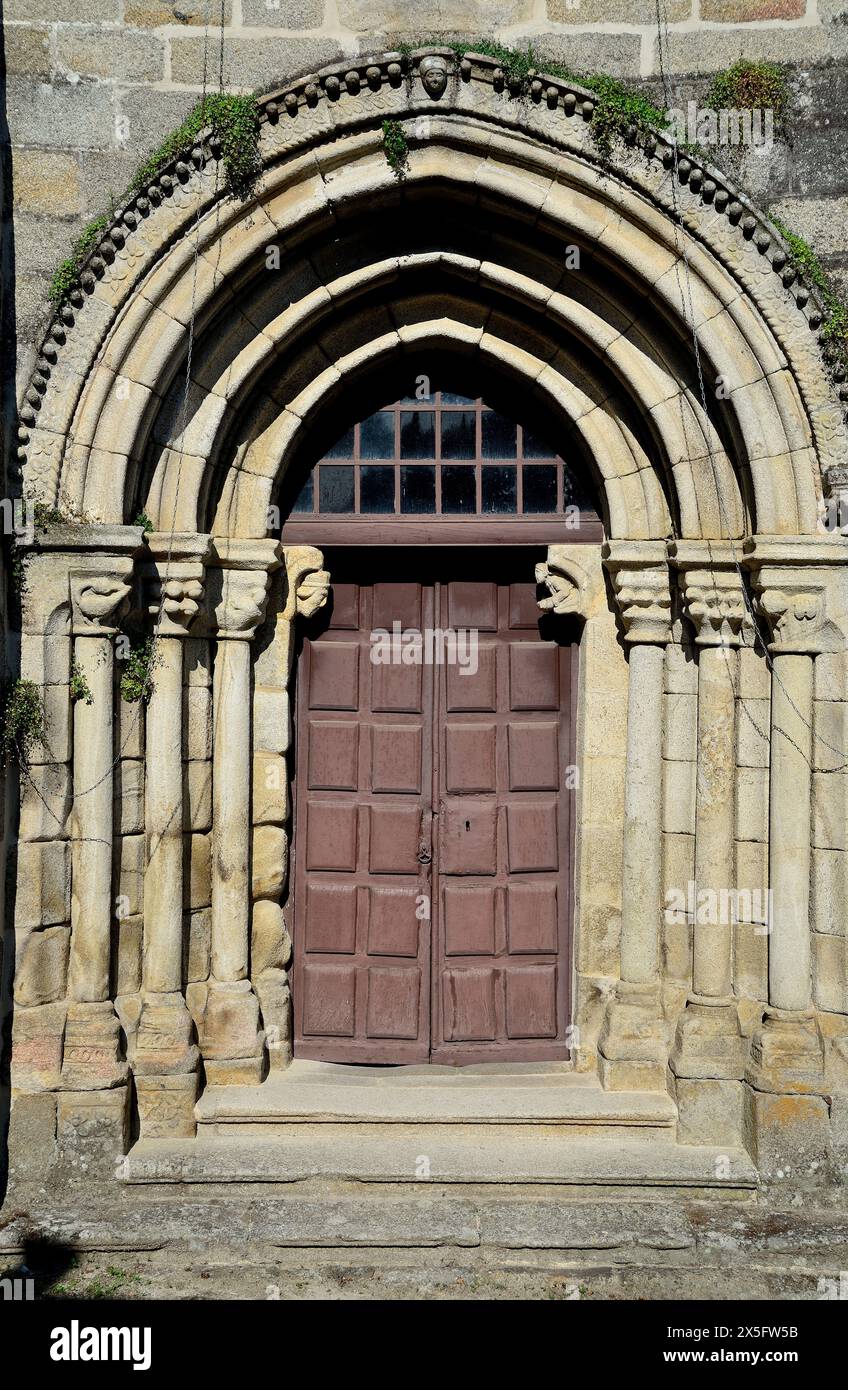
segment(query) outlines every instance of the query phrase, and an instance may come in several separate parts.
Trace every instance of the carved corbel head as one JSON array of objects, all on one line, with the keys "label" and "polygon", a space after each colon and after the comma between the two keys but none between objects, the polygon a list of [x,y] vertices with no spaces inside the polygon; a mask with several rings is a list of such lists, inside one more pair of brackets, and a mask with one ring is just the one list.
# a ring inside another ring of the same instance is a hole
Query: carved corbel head
[{"label": "carved corbel head", "polygon": [[114,636],[117,632],[120,621],[127,609],[131,588],[132,560],[112,561],[109,569],[93,573],[70,573],[70,585],[73,631],[75,636]]},{"label": "carved corbel head", "polygon": [[287,593],[283,616],[291,621],[296,615],[309,619],[325,606],[329,595],[330,575],[323,567],[323,555],[317,548],[306,546],[284,547],[287,582]]},{"label": "carved corbel head", "polygon": [[448,80],[448,64],[446,58],[441,55],[428,55],[422,59],[419,68],[419,74],[426,93],[434,100],[438,100],[446,89]]},{"label": "carved corbel head", "polygon": [[590,586],[588,574],[582,565],[561,547],[550,546],[546,561],[537,565],[535,572],[536,583],[547,588],[548,596],[539,600],[539,606],[542,611],[560,615],[576,614],[585,617],[587,613]]}]

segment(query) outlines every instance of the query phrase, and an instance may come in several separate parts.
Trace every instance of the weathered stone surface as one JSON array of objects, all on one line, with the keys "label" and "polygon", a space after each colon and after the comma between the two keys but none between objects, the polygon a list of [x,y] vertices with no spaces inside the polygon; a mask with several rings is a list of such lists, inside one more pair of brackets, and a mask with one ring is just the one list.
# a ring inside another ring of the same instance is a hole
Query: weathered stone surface
[{"label": "weathered stone surface", "polygon": [[205,908],[184,915],[184,976],[187,982],[203,982],[209,977],[211,941],[211,915],[209,909]]},{"label": "weathered stone surface", "polygon": [[684,1144],[739,1146],[742,1142],[744,1106],[744,1084],[739,1080],[694,1079],[677,1077],[675,1081],[675,1096],[678,1108],[677,1142]]},{"label": "weathered stone surface", "polygon": [[58,1097],[57,1132],[60,1164],[63,1176],[71,1181],[86,1182],[113,1178],[128,1144],[128,1087],[119,1086],[112,1089],[77,1092],[61,1092]]},{"label": "weathered stone surface", "polygon": [[113,945],[116,961],[116,992],[120,995],[134,994],[141,986],[143,931],[143,919],[139,916],[123,918],[113,925]]},{"label": "weathered stone surface", "polygon": [[254,824],[274,823],[281,824],[289,818],[289,774],[285,758],[278,754],[262,752],[253,755],[252,818]]},{"label": "weathered stone surface", "polygon": [[[205,0],[132,0],[124,0],[124,23],[131,26],[146,28],[177,24],[202,25],[208,22],[208,12]],[[231,21],[231,7],[230,0],[225,0],[223,7],[219,4],[215,19],[220,19],[223,8],[223,22],[228,26]]]},{"label": "weathered stone surface", "polygon": [[[287,38],[263,38],[261,46],[247,38],[228,38],[224,50],[223,79],[225,86],[247,87],[266,86],[273,82],[289,80],[304,73],[316,70],[340,58],[343,52],[338,41],[328,37]],[[203,74],[204,44],[203,39],[175,38],[171,44],[171,74],[174,82],[200,86]],[[218,72],[220,46],[211,35],[208,47],[208,63],[211,70]]]},{"label": "weathered stone surface", "polygon": [[211,839],[209,835],[194,834],[184,838],[184,906],[194,909],[208,906],[211,901]]},{"label": "weathered stone surface", "polygon": [[57,1103],[55,1093],[30,1094],[19,1090],[12,1090],[8,1145],[9,1180],[12,1187],[19,1183],[31,1183],[46,1180],[57,1158],[56,1122]]},{"label": "weathered stone surface", "polygon": [[270,5],[264,0],[242,0],[242,21],[245,26],[255,25],[259,27],[279,27],[289,30],[310,29],[320,27],[325,12],[325,0],[278,0]]},{"label": "weathered stone surface", "polygon": [[12,137],[16,144],[34,144],[49,148],[103,149],[111,147],[114,131],[112,97],[108,87],[36,84],[20,77],[9,80],[9,112]]},{"label": "weathered stone surface", "polygon": [[18,835],[21,841],[62,839],[68,835],[68,819],[71,810],[72,796],[70,768],[66,763],[33,765],[21,779],[20,789],[21,803]]},{"label": "weathered stone surface", "polygon": [[9,25],[4,34],[6,69],[8,73],[49,78],[51,70],[48,30],[42,26],[34,27],[13,26]]},{"label": "weathered stone surface", "polygon": [[287,691],[258,686],[254,692],[254,711],[253,744],[255,750],[283,753],[289,749],[291,738],[291,719],[289,695]]},{"label": "weathered stone surface", "polygon": [[690,1250],[694,1244],[693,1234],[683,1213],[655,1203],[641,1204],[624,1212],[614,1205],[593,1202],[568,1205],[555,1201],[538,1203],[504,1201],[485,1203],[480,1211],[480,1239],[482,1244],[512,1248],[583,1250],[612,1250],[640,1246],[660,1250]]},{"label": "weathered stone surface", "polygon": [[140,833],[144,828],[144,763],[140,760],[124,758],[118,761],[115,767],[113,784],[115,808],[114,826],[116,834],[126,835]]},{"label": "weathered stone surface", "polygon": [[13,1022],[13,1044],[11,1062],[13,1087],[30,1090],[54,1087],[58,1084],[62,1065],[63,1042],[67,1010],[67,1004],[59,1003],[30,1008],[19,1006],[15,1008]]},{"label": "weathered stone surface", "polygon": [[198,1079],[195,1073],[158,1076],[141,1076],[136,1074],[135,1083],[138,1105],[141,1136],[146,1139],[167,1138],[192,1138],[195,1132],[194,1106],[197,1094]]},{"label": "weathered stone surface", "polygon": [[192,685],[185,688],[183,706],[184,730],[184,757],[191,759],[202,760],[212,758],[212,708],[211,689],[202,685]]},{"label": "weathered stone surface", "polygon": [[129,32],[123,30],[111,32],[102,28],[87,30],[76,28],[58,28],[56,42],[56,66],[65,77],[74,74],[84,77],[94,77],[125,82],[151,82],[159,80],[164,76],[165,46],[162,41],[151,36]]},{"label": "weathered stone surface", "polygon": [[771,1180],[810,1178],[827,1164],[830,1147],[830,1130],[828,1108],[825,1100],[819,1096],[766,1094],[758,1091],[748,1091],[745,1116],[746,1142],[762,1175]]},{"label": "weathered stone surface", "polygon": [[185,763],[184,776],[183,829],[201,832],[210,830],[212,826],[212,763],[204,761],[194,761]]},{"label": "weathered stone surface", "polygon": [[145,837],[141,835],[124,836],[116,844],[113,881],[113,893],[121,915],[125,917],[140,914],[143,910],[144,878],[146,864]]},{"label": "weathered stone surface", "polygon": [[19,934],[16,951],[15,972],[15,998],[18,1003],[29,1006],[48,1004],[64,998],[66,989],[70,931],[67,925]]},{"label": "weathered stone surface", "polygon": [[254,977],[269,969],[286,968],[291,956],[291,942],[282,909],[276,901],[262,900],[252,905],[251,971]]},{"label": "weathered stone surface", "polygon": [[70,847],[66,841],[19,843],[17,850],[18,877],[14,901],[14,918],[16,928],[35,928],[66,922],[70,917]]},{"label": "weathered stone surface", "polygon": [[275,826],[262,825],[254,830],[252,838],[252,893],[255,898],[274,898],[280,896],[285,883],[288,865],[288,836],[284,830]]}]

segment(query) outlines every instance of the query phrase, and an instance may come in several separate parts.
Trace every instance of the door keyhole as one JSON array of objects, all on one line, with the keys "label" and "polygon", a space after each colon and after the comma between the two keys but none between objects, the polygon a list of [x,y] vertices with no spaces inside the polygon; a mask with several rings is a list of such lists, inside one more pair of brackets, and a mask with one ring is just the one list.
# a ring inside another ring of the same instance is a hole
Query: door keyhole
[{"label": "door keyhole", "polygon": [[465,824],[465,828],[466,832],[470,830],[470,821],[466,820]]}]

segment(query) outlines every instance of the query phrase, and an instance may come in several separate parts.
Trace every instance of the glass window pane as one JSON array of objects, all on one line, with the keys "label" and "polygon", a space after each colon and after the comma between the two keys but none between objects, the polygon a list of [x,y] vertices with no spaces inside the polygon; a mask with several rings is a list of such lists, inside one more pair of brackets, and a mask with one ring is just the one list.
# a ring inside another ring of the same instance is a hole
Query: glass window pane
[{"label": "glass window pane", "polygon": [[322,465],[319,474],[319,508],[320,512],[341,513],[352,513],[354,509],[354,469],[352,465]]},{"label": "glass window pane", "polygon": [[557,464],[524,465],[522,473],[523,495],[523,513],[555,513],[557,508]]},{"label": "glass window pane", "polygon": [[311,471],[305,480],[292,508],[292,512],[303,513],[311,513],[313,509],[313,498],[314,494],[313,477]]},{"label": "glass window pane", "polygon": [[595,511],[595,503],[583,480],[575,476],[566,466],[564,470],[563,487],[563,498],[564,506],[576,505],[585,511]]},{"label": "glass window pane", "polygon": [[523,433],[523,457],[528,458],[541,458],[552,459],[557,457],[557,452],[548,441],[541,438],[525,427]]},{"label": "glass window pane", "polygon": [[460,513],[476,513],[476,484],[474,467],[466,465],[443,465],[441,472],[442,494],[442,512],[455,514]]},{"label": "glass window pane", "polygon": [[360,428],[360,454],[362,458],[389,459],[394,457],[395,450],[394,441],[394,412],[378,412],[362,422]]},{"label": "glass window pane", "polygon": [[360,477],[360,512],[365,513],[393,513],[395,491],[394,466],[362,465]]},{"label": "glass window pane", "polygon": [[441,394],[441,403],[447,405],[452,405],[473,406],[475,402],[474,398],[469,398],[465,396],[443,391]]},{"label": "glass window pane", "polygon": [[473,459],[476,455],[475,425],[476,415],[472,412],[457,411],[443,414],[441,418],[441,441],[442,457],[449,459]]},{"label": "glass window pane", "polygon": [[495,466],[487,465],[482,467],[482,511],[490,513],[515,513],[517,504],[517,486],[516,469],[514,465]]},{"label": "glass window pane", "polygon": [[354,450],[354,431],[351,427],[327,452],[325,457],[330,458],[352,458]]},{"label": "glass window pane", "polygon": [[493,411],[487,411],[482,414],[482,456],[490,458],[511,459],[517,456],[517,433],[515,423]]},{"label": "glass window pane", "polygon": [[405,458],[421,458],[430,459],[435,457],[435,413],[429,411],[401,412],[400,441],[400,457]]},{"label": "glass window pane", "polygon": [[435,466],[401,466],[400,510],[405,513],[431,513],[435,511]]}]

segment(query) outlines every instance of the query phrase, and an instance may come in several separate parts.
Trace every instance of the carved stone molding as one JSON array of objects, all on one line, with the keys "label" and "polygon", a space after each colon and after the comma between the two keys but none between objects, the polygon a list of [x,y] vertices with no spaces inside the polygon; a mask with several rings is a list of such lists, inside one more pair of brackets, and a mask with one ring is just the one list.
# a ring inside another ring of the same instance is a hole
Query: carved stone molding
[{"label": "carved stone molding", "polygon": [[826,543],[808,538],[754,537],[744,543],[745,560],[752,577],[756,610],[771,631],[769,650],[774,654],[815,654],[844,651],[848,629],[848,586],[846,579],[848,543],[838,538]]},{"label": "carved stone molding", "polygon": [[697,646],[740,646],[748,612],[743,577],[740,573],[743,558],[741,543],[736,549],[724,542],[672,542],[669,546],[670,563],[678,570],[680,590],[686,615],[694,628]]},{"label": "carved stone molding", "polygon": [[330,575],[323,567],[323,554],[318,548],[307,546],[287,546],[283,551],[287,580],[287,592],[282,617],[290,621],[297,615],[308,619],[325,606],[329,595]]},{"label": "carved stone molding", "polygon": [[264,617],[271,574],[282,565],[281,545],[273,540],[235,540],[217,537],[213,542],[213,557],[209,569],[210,601],[214,613],[215,635],[218,639],[251,640]]},{"label": "carved stone molding", "polygon": [[659,541],[613,541],[605,543],[602,553],[605,566],[610,575],[626,639],[629,644],[667,644],[671,637],[671,593],[666,543]]},{"label": "carved stone molding", "polygon": [[153,533],[147,536],[147,545],[153,564],[145,575],[147,612],[157,621],[157,635],[184,637],[199,613],[204,590],[204,569],[211,545],[211,537],[192,533]]}]

